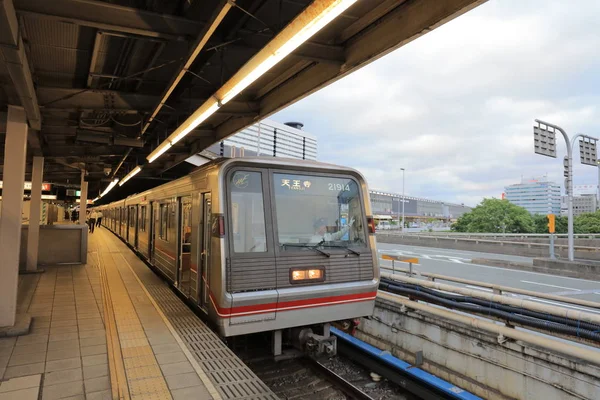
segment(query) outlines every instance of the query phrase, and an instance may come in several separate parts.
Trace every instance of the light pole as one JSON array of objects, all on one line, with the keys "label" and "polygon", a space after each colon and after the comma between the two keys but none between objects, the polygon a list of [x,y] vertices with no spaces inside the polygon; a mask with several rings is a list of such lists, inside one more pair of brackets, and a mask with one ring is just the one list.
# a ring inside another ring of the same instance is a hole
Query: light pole
[{"label": "light pole", "polygon": [[596,154],[596,143],[597,139],[583,134],[578,134],[570,139],[566,132],[558,126],[536,119],[538,126],[534,126],[534,149],[536,153],[551,157],[556,158],[555,131],[559,131],[562,135],[565,141],[567,149],[567,155],[564,160],[565,174],[565,187],[567,196],[568,218],[568,257],[569,261],[574,261],[573,210],[573,169],[572,150],[577,139],[581,137],[580,143],[581,161],[584,164],[593,165],[590,159],[593,154],[594,163],[597,159]]},{"label": "light pole", "polygon": [[598,175],[598,180],[597,197],[597,210],[600,210],[600,159],[599,159],[595,162],[597,163]]},{"label": "light pole", "polygon": [[405,169],[401,167],[402,175],[402,226],[402,230],[400,231],[404,232],[405,222],[405,204],[404,206],[405,200]]}]

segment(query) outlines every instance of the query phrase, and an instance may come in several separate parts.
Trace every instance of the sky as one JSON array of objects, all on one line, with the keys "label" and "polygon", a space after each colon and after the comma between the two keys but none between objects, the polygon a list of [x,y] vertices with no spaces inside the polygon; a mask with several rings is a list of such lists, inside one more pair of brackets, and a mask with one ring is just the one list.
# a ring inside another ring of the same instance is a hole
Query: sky
[{"label": "sky", "polygon": [[[566,152],[564,140],[557,136],[558,155],[556,159],[535,154],[533,147],[533,125],[536,118],[559,125],[571,136],[582,133],[600,138],[600,25],[596,22],[600,11],[600,0],[579,0],[572,2],[561,0],[491,0],[278,113],[270,118],[280,122],[302,121],[306,131],[318,137],[318,160],[357,168],[366,177],[370,188],[402,193],[402,168],[405,168],[405,194],[475,206],[485,197],[500,197],[506,185],[518,183],[524,178],[544,176],[560,184],[564,184],[562,160]],[[574,152],[574,184],[598,184],[598,168],[580,164],[578,145]]]}]

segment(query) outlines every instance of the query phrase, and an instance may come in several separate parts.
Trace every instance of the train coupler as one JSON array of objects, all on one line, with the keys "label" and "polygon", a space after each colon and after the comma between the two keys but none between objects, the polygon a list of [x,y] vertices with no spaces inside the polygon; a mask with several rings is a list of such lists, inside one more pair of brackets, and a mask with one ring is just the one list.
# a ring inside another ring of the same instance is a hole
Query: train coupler
[{"label": "train coupler", "polygon": [[335,356],[337,353],[337,341],[335,336],[326,337],[318,334],[310,333],[305,344],[305,348],[308,353],[311,357],[328,356]]},{"label": "train coupler", "polygon": [[337,353],[337,341],[335,336],[329,334],[328,325],[322,335],[313,332],[312,328],[303,328],[296,332],[295,337],[295,343],[296,347],[304,351],[311,357],[316,358],[322,356],[335,356]]}]

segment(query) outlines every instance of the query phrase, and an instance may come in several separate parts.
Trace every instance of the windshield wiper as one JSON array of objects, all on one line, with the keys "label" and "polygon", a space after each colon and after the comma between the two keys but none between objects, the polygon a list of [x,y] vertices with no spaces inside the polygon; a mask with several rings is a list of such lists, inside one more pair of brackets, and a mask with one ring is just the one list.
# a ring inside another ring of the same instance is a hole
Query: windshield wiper
[{"label": "windshield wiper", "polygon": [[345,249],[351,253],[352,253],[358,256],[361,256],[362,253],[359,252],[346,246],[331,244],[327,244],[324,246],[335,248],[341,248]]},{"label": "windshield wiper", "polygon": [[330,253],[318,248],[318,246],[320,246],[324,243],[324,239],[322,241],[314,245],[304,244],[288,243],[284,243],[280,244],[280,246],[285,247],[285,246],[296,247],[307,248],[318,252],[328,257],[332,257]]}]

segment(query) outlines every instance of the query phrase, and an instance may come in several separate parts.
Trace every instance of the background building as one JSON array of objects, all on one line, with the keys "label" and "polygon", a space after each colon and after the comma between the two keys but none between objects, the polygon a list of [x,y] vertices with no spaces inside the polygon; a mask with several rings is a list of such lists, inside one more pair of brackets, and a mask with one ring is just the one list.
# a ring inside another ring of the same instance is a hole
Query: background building
[{"label": "background building", "polygon": [[[573,215],[577,216],[584,213],[594,213],[597,209],[597,199],[595,194],[585,194],[587,195],[575,196],[573,198]],[[566,204],[566,198],[565,201]]]},{"label": "background building", "polygon": [[552,213],[558,215],[561,211],[561,188],[558,184],[548,181],[545,177],[530,179],[522,179],[521,183],[512,185],[505,187],[505,198],[512,203],[527,209],[532,214],[547,214]]},{"label": "background building", "polygon": [[[463,214],[471,211],[471,208],[461,204],[456,204],[445,202],[409,196],[404,196],[404,209],[405,221],[412,225],[419,225],[428,221],[435,219],[441,222],[447,222],[455,220]],[[388,219],[397,220],[401,218],[402,210],[402,195],[400,194],[374,190],[370,190],[370,197],[373,213],[376,219]]]},{"label": "background building", "polygon": [[270,120],[266,119],[258,123],[251,126],[208,148],[209,151],[219,156],[230,157],[238,157],[242,155],[249,156],[267,156],[293,158],[312,160],[316,160],[317,156],[317,141],[316,137],[302,130],[303,124],[298,122],[290,122],[283,124]]}]

